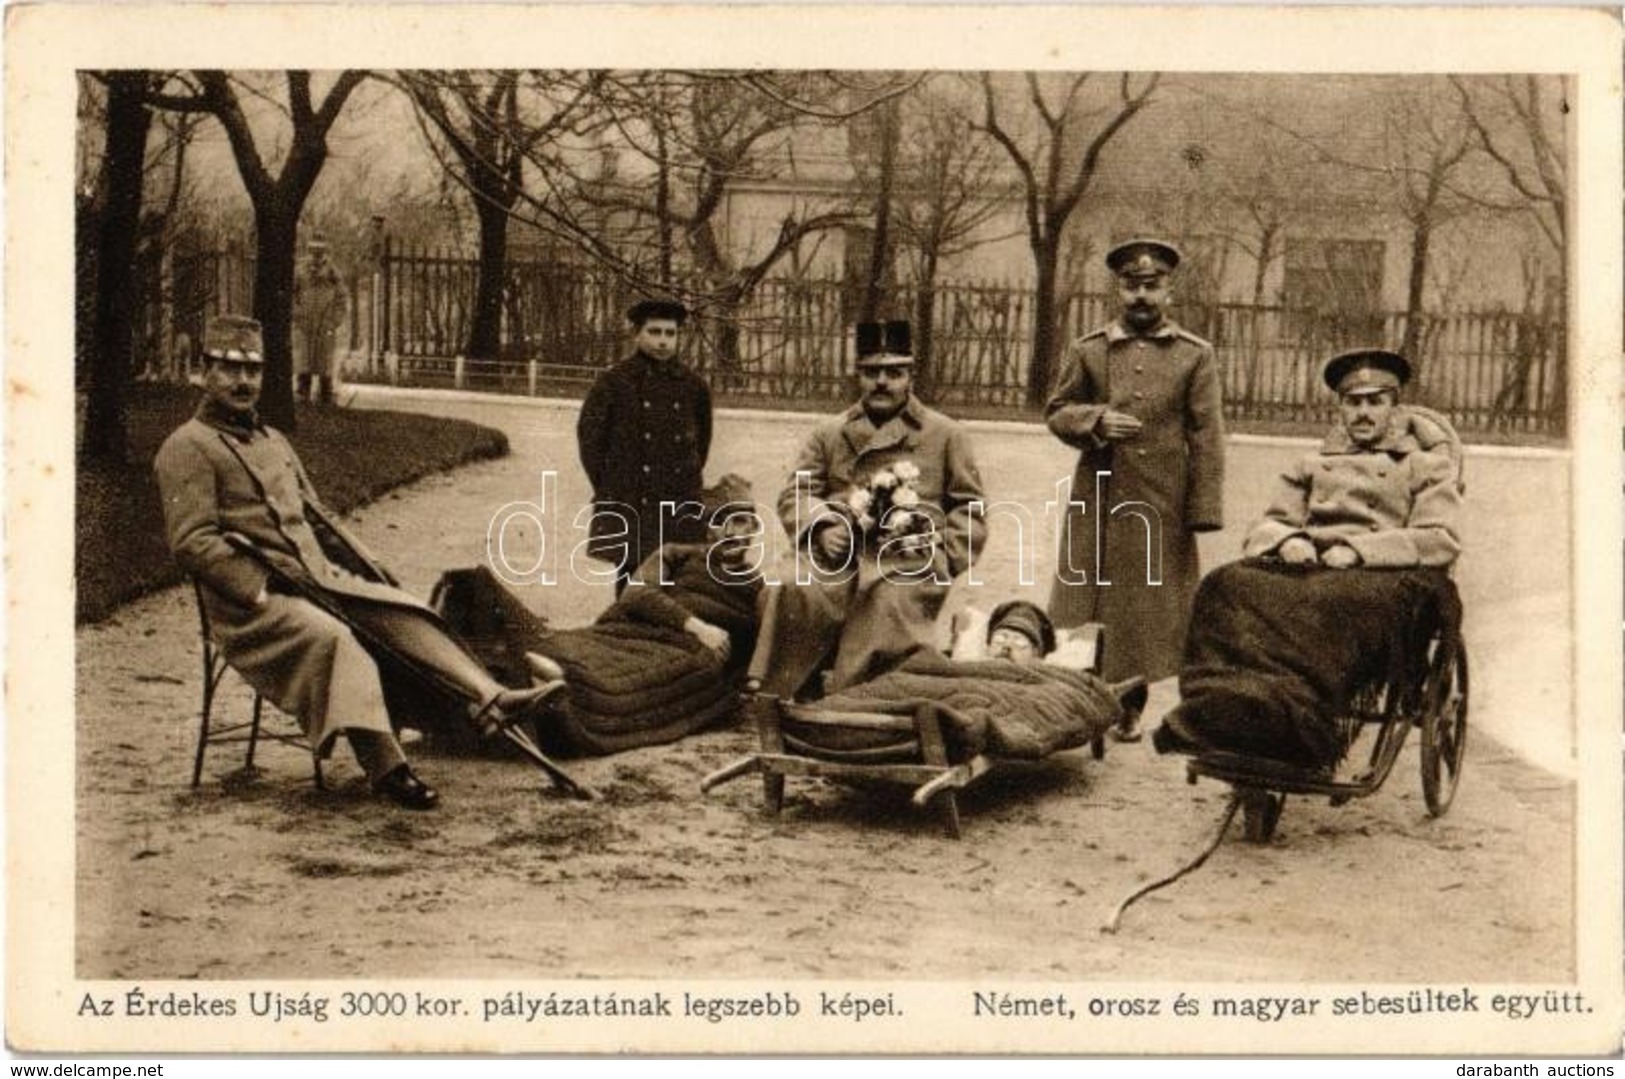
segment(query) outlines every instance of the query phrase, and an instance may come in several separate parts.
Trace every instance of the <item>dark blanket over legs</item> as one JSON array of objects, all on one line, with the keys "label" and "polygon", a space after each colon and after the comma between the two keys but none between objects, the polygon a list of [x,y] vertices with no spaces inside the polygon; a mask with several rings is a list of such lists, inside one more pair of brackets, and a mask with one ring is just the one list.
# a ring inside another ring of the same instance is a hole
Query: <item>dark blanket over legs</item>
[{"label": "dark blanket over legs", "polygon": [[1334,767],[1348,748],[1337,720],[1361,690],[1392,678],[1400,685],[1416,685],[1426,668],[1428,640],[1440,628],[1459,629],[1461,603],[1448,573],[1437,569],[1379,570],[1289,566],[1272,560],[1249,560],[1220,566],[1203,580],[1196,598],[1180,679],[1181,704],[1171,713],[1154,741],[1160,752],[1189,752],[1209,748],[1258,755],[1317,768]]}]

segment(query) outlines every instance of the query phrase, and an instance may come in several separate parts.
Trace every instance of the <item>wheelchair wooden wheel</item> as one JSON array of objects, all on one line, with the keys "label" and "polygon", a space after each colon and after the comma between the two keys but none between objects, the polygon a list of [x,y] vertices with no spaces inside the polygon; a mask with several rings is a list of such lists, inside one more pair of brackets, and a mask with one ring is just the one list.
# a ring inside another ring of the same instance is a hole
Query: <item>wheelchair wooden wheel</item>
[{"label": "wheelchair wooden wheel", "polygon": [[1421,766],[1424,799],[1431,816],[1440,817],[1447,811],[1458,787],[1464,760],[1467,734],[1469,690],[1467,655],[1458,637],[1446,637],[1439,643],[1430,674],[1422,725]]}]

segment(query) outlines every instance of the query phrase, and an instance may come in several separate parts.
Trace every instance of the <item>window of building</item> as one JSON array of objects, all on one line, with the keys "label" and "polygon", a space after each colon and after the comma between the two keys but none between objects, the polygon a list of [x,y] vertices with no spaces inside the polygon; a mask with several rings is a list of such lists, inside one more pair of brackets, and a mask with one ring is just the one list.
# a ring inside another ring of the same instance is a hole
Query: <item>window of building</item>
[{"label": "window of building", "polygon": [[1380,340],[1382,325],[1382,285],[1385,247],[1381,240],[1338,239],[1287,239],[1283,262],[1283,304],[1300,325],[1300,332],[1311,335],[1316,344],[1333,347],[1367,344]]}]

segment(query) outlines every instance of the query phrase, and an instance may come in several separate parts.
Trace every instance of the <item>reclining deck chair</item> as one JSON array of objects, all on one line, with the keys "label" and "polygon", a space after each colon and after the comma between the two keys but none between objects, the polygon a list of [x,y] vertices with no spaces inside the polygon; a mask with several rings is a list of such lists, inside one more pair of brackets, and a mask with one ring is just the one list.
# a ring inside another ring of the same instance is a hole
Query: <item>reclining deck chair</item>
[{"label": "reclining deck chair", "polygon": [[299,748],[311,754],[315,785],[320,790],[326,790],[321,757],[312,751],[309,741],[301,730],[267,729],[263,721],[264,701],[259,692],[253,691],[250,719],[218,722],[215,713],[220,686],[230,667],[213,641],[210,622],[199,585],[193,580],[192,589],[199,620],[203,677],[198,731],[190,786],[195,789],[200,786],[207,750],[211,745],[246,744],[246,752],[241,771],[248,773],[254,772],[256,750],[262,740]]}]

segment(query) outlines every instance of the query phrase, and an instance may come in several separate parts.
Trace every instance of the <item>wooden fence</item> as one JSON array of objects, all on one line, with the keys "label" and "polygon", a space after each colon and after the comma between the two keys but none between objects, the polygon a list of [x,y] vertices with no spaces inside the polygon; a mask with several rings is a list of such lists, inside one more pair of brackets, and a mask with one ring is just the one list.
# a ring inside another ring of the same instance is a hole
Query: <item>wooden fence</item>
[{"label": "wooden fence", "polygon": [[[578,394],[626,349],[624,311],[633,296],[624,281],[597,269],[517,261],[506,268],[501,354],[494,360],[457,360],[468,338],[475,290],[476,263],[456,253],[403,250],[388,243],[380,260],[352,280],[351,368],[366,377],[423,385],[453,385],[513,392]],[[1562,320],[1499,310],[1428,312],[1416,330],[1414,399],[1448,414],[1464,432],[1560,439],[1566,432],[1565,336]],[[722,394],[740,400],[787,401],[835,406],[851,396],[851,324],[858,290],[839,279],[779,279],[763,282],[737,310],[699,312],[684,335],[686,358]],[[1340,348],[1377,344],[1397,348],[1407,335],[1403,312],[1350,320],[1275,306],[1221,303],[1176,309],[1175,318],[1215,344],[1229,417],[1245,426],[1317,429],[1331,418],[1331,401],[1319,383],[1320,364]],[[934,401],[945,407],[1024,416],[1035,300],[1031,289],[1008,284],[949,282],[935,291],[930,366]],[[207,312],[248,308],[252,258],[214,253],[175,261],[174,324],[199,327]],[[1077,293],[1059,304],[1059,341],[1066,341],[1112,318],[1115,297]],[[906,318],[915,310],[911,286],[892,294],[889,309]]]}]

